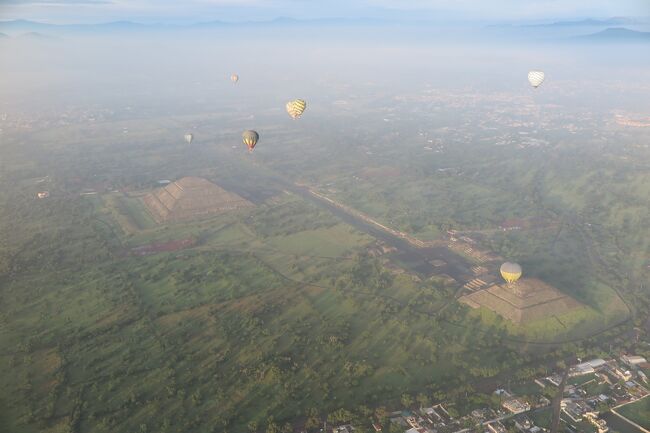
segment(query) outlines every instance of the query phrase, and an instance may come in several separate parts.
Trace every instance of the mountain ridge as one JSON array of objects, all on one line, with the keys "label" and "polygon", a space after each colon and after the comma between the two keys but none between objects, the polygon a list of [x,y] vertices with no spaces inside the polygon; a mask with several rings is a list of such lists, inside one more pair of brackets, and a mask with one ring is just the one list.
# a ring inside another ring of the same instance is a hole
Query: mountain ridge
[{"label": "mountain ridge", "polygon": [[586,41],[646,41],[650,42],[650,32],[637,31],[622,27],[610,27],[598,32],[586,35],[577,36],[575,39]]}]

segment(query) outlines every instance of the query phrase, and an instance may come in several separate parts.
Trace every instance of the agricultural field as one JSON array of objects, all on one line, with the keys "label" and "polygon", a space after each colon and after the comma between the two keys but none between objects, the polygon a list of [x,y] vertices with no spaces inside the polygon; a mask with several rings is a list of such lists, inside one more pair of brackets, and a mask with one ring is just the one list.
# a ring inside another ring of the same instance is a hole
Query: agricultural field
[{"label": "agricultural field", "polygon": [[645,398],[635,403],[626,405],[617,409],[618,413],[646,429],[650,428],[650,398]]},{"label": "agricultural field", "polygon": [[301,255],[343,256],[352,249],[361,246],[370,242],[371,238],[355,231],[345,224],[337,224],[336,226],[315,230],[309,230],[294,234],[266,239],[267,244],[278,249],[279,251]]}]

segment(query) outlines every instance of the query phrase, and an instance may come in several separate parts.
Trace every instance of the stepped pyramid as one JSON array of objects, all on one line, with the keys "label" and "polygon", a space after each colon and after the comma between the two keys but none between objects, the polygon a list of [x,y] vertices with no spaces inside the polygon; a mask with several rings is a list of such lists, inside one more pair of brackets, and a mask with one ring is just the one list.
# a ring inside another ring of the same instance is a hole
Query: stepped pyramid
[{"label": "stepped pyramid", "polygon": [[578,301],[560,291],[556,288],[536,278],[524,278],[510,285],[506,284],[497,284],[461,297],[459,301],[473,308],[485,307],[507,319],[517,324],[522,324],[549,317],[562,315],[582,306]]},{"label": "stepped pyramid", "polygon": [[168,222],[185,221],[218,214],[236,209],[252,207],[253,204],[234,193],[229,192],[205,179],[194,177],[185,177],[169,184],[146,195],[143,200],[147,208],[155,220],[159,223]]}]

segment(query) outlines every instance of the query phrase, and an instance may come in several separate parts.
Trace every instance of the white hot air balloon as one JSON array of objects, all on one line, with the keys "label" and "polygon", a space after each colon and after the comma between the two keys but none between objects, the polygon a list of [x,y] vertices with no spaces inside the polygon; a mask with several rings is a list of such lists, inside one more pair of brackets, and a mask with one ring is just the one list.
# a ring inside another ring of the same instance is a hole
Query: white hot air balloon
[{"label": "white hot air balloon", "polygon": [[528,73],[528,79],[530,83],[534,88],[538,88],[543,82],[545,78],[545,75],[543,71],[535,70],[533,70]]},{"label": "white hot air balloon", "polygon": [[185,141],[189,144],[191,144],[194,138],[193,134],[189,133],[187,134],[185,134],[184,137]]}]

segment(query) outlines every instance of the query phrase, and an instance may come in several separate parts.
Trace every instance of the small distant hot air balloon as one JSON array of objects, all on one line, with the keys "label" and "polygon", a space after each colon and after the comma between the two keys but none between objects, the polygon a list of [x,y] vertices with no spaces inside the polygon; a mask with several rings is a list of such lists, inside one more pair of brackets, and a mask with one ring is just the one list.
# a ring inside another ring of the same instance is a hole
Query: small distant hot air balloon
[{"label": "small distant hot air balloon", "polygon": [[545,73],[542,71],[537,70],[533,70],[528,73],[528,79],[530,83],[534,88],[538,88],[543,82],[545,78]]},{"label": "small distant hot air balloon", "polygon": [[193,134],[189,133],[188,133],[184,135],[184,137],[185,141],[189,144],[191,144],[194,138]]},{"label": "small distant hot air balloon", "polygon": [[520,265],[516,263],[510,262],[504,262],[500,268],[500,272],[503,278],[506,282],[510,284],[515,282],[521,277],[522,273],[522,269]]},{"label": "small distant hot air balloon", "polygon": [[286,105],[286,110],[289,115],[294,119],[298,119],[302,115],[305,110],[307,105],[305,100],[300,99],[295,99],[297,100],[289,101]]},{"label": "small distant hot air balloon", "polygon": [[247,147],[249,152],[252,152],[256,145],[259,139],[259,135],[256,131],[252,130],[247,130],[243,132],[242,136],[243,142]]},{"label": "small distant hot air balloon", "polygon": [[236,74],[232,74],[230,78],[233,83],[237,83],[239,80],[239,76]]}]

